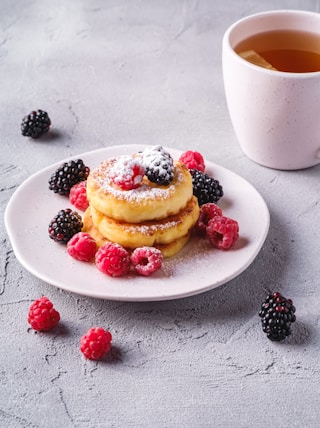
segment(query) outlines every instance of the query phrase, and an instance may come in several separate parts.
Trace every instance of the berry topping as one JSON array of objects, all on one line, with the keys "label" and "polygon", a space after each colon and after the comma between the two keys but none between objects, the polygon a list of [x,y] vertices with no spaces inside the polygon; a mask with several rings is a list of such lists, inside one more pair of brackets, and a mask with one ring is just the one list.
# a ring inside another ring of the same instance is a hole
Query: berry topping
[{"label": "berry topping", "polygon": [[203,205],[203,204],[211,202],[216,203],[223,195],[223,189],[218,180],[216,180],[205,173],[194,169],[189,169],[192,177],[193,189],[193,193],[198,199],[199,206]]},{"label": "berry topping", "polygon": [[205,168],[205,162],[203,157],[200,152],[190,150],[185,152],[180,156],[179,160],[186,165],[188,169],[196,169],[202,172],[204,172]]},{"label": "berry topping", "polygon": [[89,204],[89,202],[87,198],[86,189],[86,181],[82,181],[72,186],[72,187],[70,191],[69,198],[70,203],[75,206],[78,210],[84,211],[88,208]]},{"label": "berry topping", "polygon": [[80,232],[83,226],[82,218],[77,212],[73,211],[69,208],[63,210],[60,210],[58,213],[50,222],[48,228],[49,237],[56,242],[62,243],[66,244],[76,233]]},{"label": "berry topping", "polygon": [[100,247],[96,254],[95,258],[95,262],[98,269],[102,272],[110,276],[116,277],[125,275],[129,272],[130,268],[130,257],[128,251],[120,245],[112,242],[109,242]]},{"label": "berry topping", "polygon": [[295,313],[295,308],[291,299],[288,299],[282,296],[278,291],[272,294],[267,296],[266,300],[262,303],[259,315],[261,319],[263,331],[266,333],[268,338],[273,341],[281,341],[291,334],[291,323],[295,322],[296,318]]},{"label": "berry topping", "polygon": [[213,203],[206,203],[201,206],[200,209],[199,217],[196,226],[198,231],[204,233],[206,232],[206,229],[210,220],[215,217],[218,216],[222,216],[222,211],[220,207]]},{"label": "berry topping", "polygon": [[237,240],[239,236],[239,227],[237,221],[227,217],[223,216],[217,216],[210,220],[206,229],[206,233],[212,245],[219,249],[223,250],[227,250],[232,247]]},{"label": "berry topping", "polygon": [[79,232],[72,236],[72,238],[68,241],[67,246],[67,250],[69,255],[78,260],[87,262],[93,259],[97,250],[97,245],[95,241],[91,236],[91,235],[85,232]]},{"label": "berry topping", "polygon": [[110,351],[111,347],[112,336],[110,332],[105,330],[101,327],[94,327],[89,329],[85,335],[83,335],[80,341],[80,349],[83,354],[87,358],[91,360],[98,360],[102,358]]},{"label": "berry topping", "polygon": [[153,273],[160,269],[162,265],[163,257],[161,251],[156,248],[152,247],[148,247],[144,247],[136,248],[131,255],[131,261],[137,273],[141,275],[148,276]]},{"label": "berry topping", "polygon": [[28,316],[28,322],[34,330],[41,331],[47,331],[52,329],[56,327],[60,320],[60,316],[59,312],[55,310],[51,301],[46,297],[41,297],[32,303],[29,309]]},{"label": "berry topping", "polygon": [[109,172],[112,182],[123,190],[129,190],[137,188],[140,186],[145,172],[143,165],[139,161],[139,160],[129,156],[121,156],[115,163]]},{"label": "berry topping", "polygon": [[159,185],[168,185],[172,180],[174,176],[174,167],[173,160],[170,154],[161,146],[157,145],[158,146],[147,147],[143,152],[142,156],[143,164],[145,168],[145,174],[150,181]]},{"label": "berry topping", "polygon": [[86,166],[81,159],[76,160],[72,160],[68,162],[63,163],[51,176],[49,180],[49,189],[61,195],[69,195],[71,188],[76,184],[87,179],[90,171],[89,167]]},{"label": "berry topping", "polygon": [[23,136],[31,137],[35,139],[40,137],[44,134],[48,132],[51,124],[51,121],[49,117],[47,112],[40,110],[33,111],[28,115],[23,118],[21,125],[21,132]]}]

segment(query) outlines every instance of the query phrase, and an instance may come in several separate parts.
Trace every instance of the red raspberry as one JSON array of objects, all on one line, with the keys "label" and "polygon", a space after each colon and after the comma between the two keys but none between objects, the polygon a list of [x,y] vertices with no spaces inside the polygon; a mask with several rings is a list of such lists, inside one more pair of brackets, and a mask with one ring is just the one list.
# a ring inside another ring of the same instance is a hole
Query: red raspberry
[{"label": "red raspberry", "polygon": [[220,207],[213,203],[206,203],[201,206],[199,216],[196,227],[199,232],[204,233],[206,232],[206,229],[210,220],[215,217],[218,216],[222,216],[222,211]]},{"label": "red raspberry", "polygon": [[145,246],[145,247],[136,248],[131,255],[131,261],[136,271],[141,275],[148,276],[161,268],[162,264],[163,258],[161,251],[153,247],[149,247]]},{"label": "red raspberry", "polygon": [[51,301],[46,297],[41,297],[32,303],[29,309],[28,318],[28,322],[34,330],[41,331],[47,331],[52,329],[57,326],[60,320],[60,316],[59,312],[55,310]]},{"label": "red raspberry", "polygon": [[108,275],[115,277],[122,276],[128,273],[130,269],[130,257],[128,251],[120,245],[116,243],[108,242],[99,249],[96,254],[95,258],[95,262],[98,269],[102,272]]},{"label": "red raspberry", "polygon": [[232,247],[237,240],[239,236],[239,227],[237,221],[227,217],[223,216],[217,216],[210,220],[206,229],[207,236],[212,244],[216,247],[222,250],[227,250]]},{"label": "red raspberry", "polygon": [[70,256],[78,260],[87,262],[93,259],[97,250],[97,245],[94,239],[91,235],[85,232],[79,232],[70,239],[67,244],[67,250]]},{"label": "red raspberry", "polygon": [[188,169],[196,169],[202,172],[204,172],[205,168],[205,162],[203,157],[199,152],[190,150],[185,152],[180,156],[179,160],[186,165]]},{"label": "red raspberry", "polygon": [[115,185],[119,187],[123,190],[129,190],[137,188],[140,186],[145,172],[143,165],[136,159],[129,156],[123,156],[118,159],[110,170],[109,173],[111,179]]},{"label": "red raspberry", "polygon": [[72,205],[73,205],[78,209],[84,211],[88,208],[89,204],[89,202],[87,198],[86,189],[86,181],[81,181],[73,186],[70,190],[69,196],[69,200]]},{"label": "red raspberry", "polygon": [[86,358],[93,360],[98,360],[102,358],[106,353],[110,351],[111,347],[112,336],[110,332],[105,330],[101,327],[94,327],[89,329],[85,335],[83,335],[80,341],[80,349]]}]

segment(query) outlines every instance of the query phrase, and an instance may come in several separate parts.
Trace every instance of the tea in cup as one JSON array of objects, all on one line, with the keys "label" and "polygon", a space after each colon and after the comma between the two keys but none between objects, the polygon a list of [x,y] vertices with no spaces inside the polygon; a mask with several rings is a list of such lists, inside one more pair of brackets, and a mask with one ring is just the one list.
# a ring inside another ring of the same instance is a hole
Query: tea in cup
[{"label": "tea in cup", "polygon": [[306,11],[288,10],[278,10],[255,14],[242,19],[231,25],[224,34],[222,55],[223,75],[226,98],[231,120],[236,136],[243,151],[248,157],[257,163],[274,169],[292,170],[309,167],[320,163],[320,14]]}]

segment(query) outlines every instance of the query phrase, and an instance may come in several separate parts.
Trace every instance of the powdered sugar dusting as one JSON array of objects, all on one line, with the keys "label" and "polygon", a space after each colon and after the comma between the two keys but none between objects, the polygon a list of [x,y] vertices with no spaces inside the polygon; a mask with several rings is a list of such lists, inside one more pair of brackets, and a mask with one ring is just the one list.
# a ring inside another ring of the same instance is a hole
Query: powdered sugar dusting
[{"label": "powdered sugar dusting", "polygon": [[193,234],[188,243],[179,253],[168,259],[166,259],[162,266],[162,272],[165,277],[179,277],[185,274],[186,268],[190,273],[199,271],[199,266],[208,265],[212,264],[213,258],[217,250],[209,243],[207,239],[202,238],[195,234]]},{"label": "powdered sugar dusting", "polygon": [[162,223],[150,224],[146,224],[138,225],[140,224],[135,224],[131,226],[128,224],[124,227],[128,234],[129,233],[137,233],[147,235],[152,235],[160,230],[164,230],[169,229],[176,227],[177,227],[178,223],[181,223],[181,220],[178,219],[174,221],[167,221]]},{"label": "powdered sugar dusting", "polygon": [[145,168],[145,173],[149,180],[155,183],[162,184],[168,184],[172,181],[174,173],[174,162],[169,152],[165,151],[163,147],[159,145],[147,148],[143,151],[142,156],[142,161]]},{"label": "powdered sugar dusting", "polygon": [[[139,159],[131,156],[123,156],[116,161],[110,169],[109,174],[113,182],[121,187],[122,183],[132,183],[133,187],[140,184],[143,178],[144,173],[144,169],[142,165],[139,161]],[[136,172],[140,173],[136,175]]]},{"label": "powdered sugar dusting", "polygon": [[[125,200],[134,203],[139,203],[144,200],[165,200],[171,197],[175,190],[175,184],[171,184],[167,186],[154,186],[144,177],[141,185],[137,188],[124,191],[116,187],[112,181],[110,171],[114,171],[119,163],[125,165],[126,159],[122,162],[122,158],[127,158],[129,156],[119,156],[103,161],[91,174],[92,179],[106,194],[110,194],[119,200]],[[175,182],[180,183],[183,179],[182,173],[175,167]]]}]

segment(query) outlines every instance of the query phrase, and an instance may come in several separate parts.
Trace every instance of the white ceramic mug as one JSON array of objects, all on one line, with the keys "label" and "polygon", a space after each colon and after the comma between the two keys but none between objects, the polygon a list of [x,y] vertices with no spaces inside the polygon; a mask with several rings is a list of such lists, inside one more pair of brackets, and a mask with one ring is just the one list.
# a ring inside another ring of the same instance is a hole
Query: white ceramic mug
[{"label": "white ceramic mug", "polygon": [[294,10],[277,10],[255,14],[239,20],[228,28],[223,37],[222,60],[224,84],[227,103],[232,123],[236,136],[243,151],[250,159],[262,165],[275,169],[292,170],[309,167],[320,163],[320,71],[303,73],[275,71],[252,64],[241,57],[234,50],[238,43],[259,32],[278,30],[291,30],[306,31],[320,34],[320,14],[311,12]]}]

